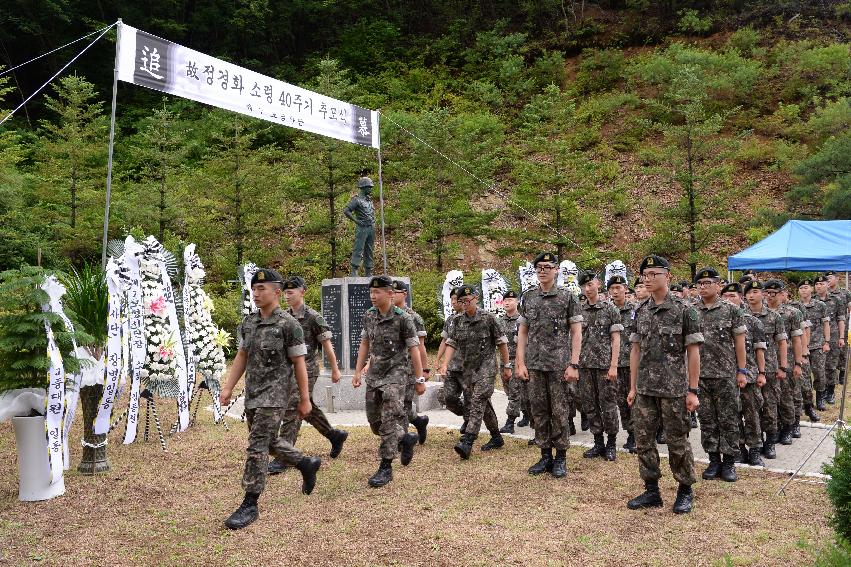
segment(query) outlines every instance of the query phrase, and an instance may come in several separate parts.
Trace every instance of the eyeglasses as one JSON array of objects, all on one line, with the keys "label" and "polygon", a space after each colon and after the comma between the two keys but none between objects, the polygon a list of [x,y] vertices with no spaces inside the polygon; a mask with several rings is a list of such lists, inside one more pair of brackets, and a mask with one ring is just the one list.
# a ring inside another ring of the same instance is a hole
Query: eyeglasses
[{"label": "eyeglasses", "polygon": [[701,281],[697,282],[697,286],[702,287],[707,287],[717,282],[711,281]]},{"label": "eyeglasses", "polygon": [[543,272],[553,270],[557,267],[550,265],[537,265],[535,268],[536,272]]},{"label": "eyeglasses", "polygon": [[664,271],[662,272],[648,272],[646,271],[642,273],[642,277],[646,279],[653,279],[659,276],[663,276],[669,272]]},{"label": "eyeglasses", "polygon": [[779,292],[777,291],[765,291],[764,294],[769,297],[778,295]]}]

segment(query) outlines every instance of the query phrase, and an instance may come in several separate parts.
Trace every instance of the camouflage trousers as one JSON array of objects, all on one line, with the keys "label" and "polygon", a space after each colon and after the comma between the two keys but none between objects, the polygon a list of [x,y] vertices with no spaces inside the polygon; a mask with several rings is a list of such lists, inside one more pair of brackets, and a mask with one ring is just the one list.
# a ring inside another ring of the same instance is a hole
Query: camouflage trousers
[{"label": "camouflage trousers", "polygon": [[[849,348],[851,348],[848,343],[839,353],[838,366],[838,376],[842,379],[843,383],[846,375],[849,353]],[[848,323],[846,320],[846,327]]]},{"label": "camouflage trousers", "polygon": [[780,387],[779,382],[772,371],[766,378],[766,383],[762,388],[762,393],[764,402],[761,414],[761,426],[767,437],[774,437],[777,435],[779,426],[778,411],[778,403],[780,392]]},{"label": "camouflage trousers", "polygon": [[825,364],[825,354],[820,347],[810,351],[810,365],[813,377],[813,389],[817,392],[823,392],[826,387]]},{"label": "camouflage trousers", "polygon": [[749,383],[740,391],[741,409],[740,434],[744,444],[751,448],[762,448],[762,434],[760,413],[763,405],[763,399],[761,389],[754,383]]},{"label": "camouflage trousers", "polygon": [[618,367],[617,401],[621,422],[623,429],[630,432],[633,431],[633,427],[631,413],[631,409],[627,402],[627,398],[630,387],[630,367]]},{"label": "camouflage trousers", "polygon": [[778,412],[779,424],[782,426],[790,426],[796,423],[794,391],[798,389],[797,380],[792,374],[792,369],[787,374],[786,378],[778,381],[778,388],[779,392],[778,401]]},{"label": "camouflage trousers", "polygon": [[464,388],[465,409],[467,410],[467,418],[468,422],[465,431],[469,434],[478,435],[483,421],[490,434],[495,435],[499,433],[499,424],[491,400],[494,390],[494,379],[483,378],[472,382],[466,382]]},{"label": "camouflage trousers", "polygon": [[838,345],[835,341],[831,340],[830,345],[830,351],[825,354],[825,383],[827,389],[837,384],[837,371],[839,366],[840,352]]},{"label": "camouflage trousers", "polygon": [[411,423],[417,416],[416,407],[414,403],[414,399],[416,394],[415,383],[411,383],[406,386],[405,392],[404,407],[405,413],[403,427],[406,431]]},{"label": "camouflage trousers", "polygon": [[659,454],[656,443],[656,433],[664,420],[669,459],[669,464],[674,477],[680,484],[691,485],[696,482],[692,450],[688,437],[691,426],[688,412],[685,405],[685,397],[669,398],[637,394],[632,410],[632,417],[639,463],[640,477],[645,481],[658,481],[661,477]]},{"label": "camouflage trousers", "polygon": [[521,412],[526,413],[527,416],[531,415],[528,392],[528,382],[514,377],[503,385],[508,398],[508,406],[506,412],[508,417],[516,419],[520,416]]},{"label": "camouflage trousers", "polygon": [[[295,387],[291,392],[283,417],[279,432],[279,436],[291,444],[295,444],[298,433],[302,424],[302,420],[298,416],[298,412],[297,407],[300,400],[299,390]],[[308,375],[308,382],[312,411],[303,419],[308,423],[314,427],[319,433],[327,438],[333,428],[322,410],[317,406],[312,397],[314,387],[318,378],[318,374]]]},{"label": "camouflage trousers", "polygon": [[[810,362],[810,357],[805,358],[805,362],[802,369],[802,375],[798,382],[799,390],[799,394],[801,402],[801,406],[806,407],[812,406],[814,402],[814,389],[812,377],[812,368]],[[800,416],[800,411],[797,412]]]},{"label": "camouflage trousers", "polygon": [[575,396],[575,384],[563,381],[564,371],[553,371],[535,370],[529,369],[529,397],[531,410],[535,428],[535,441],[537,446],[543,449],[568,449],[570,444],[569,439],[570,434],[568,420],[569,403]]},{"label": "camouflage trousers", "polygon": [[245,413],[249,434],[246,462],[242,482],[243,489],[247,492],[259,494],[265,489],[268,461],[270,452],[279,461],[290,466],[296,466],[303,457],[302,453],[282,437],[277,434],[285,409],[276,407],[246,408]]},{"label": "camouflage trousers", "polygon": [[449,411],[459,416],[466,416],[465,405],[461,399],[463,391],[463,373],[460,371],[448,371],[444,377],[443,388],[444,404]]},{"label": "camouflage trousers", "polygon": [[587,368],[579,368],[580,377],[579,386],[582,408],[588,419],[591,433],[597,435],[604,433],[611,435],[616,435],[619,429],[619,424],[617,398],[617,381],[607,380],[607,370]]},{"label": "camouflage trousers", "polygon": [[[720,453],[726,455],[734,455],[739,452],[740,436],[739,416],[740,410],[740,392],[734,377],[701,377],[699,381],[700,391],[700,404],[698,408],[701,434],[701,443],[704,450],[708,453]],[[668,433],[667,421],[665,433]]]},{"label": "camouflage trousers", "polygon": [[405,433],[403,426],[405,418],[404,404],[406,384],[390,384],[374,387],[367,384],[365,396],[365,411],[370,426],[373,433],[381,437],[379,453],[382,459],[394,459],[398,453],[398,445]]}]

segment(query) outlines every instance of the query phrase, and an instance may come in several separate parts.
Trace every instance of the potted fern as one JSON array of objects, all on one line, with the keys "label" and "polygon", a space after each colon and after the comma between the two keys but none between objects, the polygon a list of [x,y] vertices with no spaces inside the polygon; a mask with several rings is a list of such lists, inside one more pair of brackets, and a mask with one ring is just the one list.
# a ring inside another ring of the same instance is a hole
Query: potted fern
[{"label": "potted fern", "polygon": [[57,313],[43,311],[42,306],[51,302],[48,294],[42,287],[48,275],[40,268],[25,266],[18,270],[11,270],[0,273],[0,419],[11,416],[16,436],[19,470],[19,499],[24,500],[40,500],[55,497],[65,492],[62,479],[52,484],[49,470],[45,415],[45,400],[49,383],[48,373],[51,365],[47,350],[46,324],[50,325],[66,374],[80,372],[81,362],[73,352],[73,340],[86,341],[90,338],[81,332],[71,332]]},{"label": "potted fern", "polygon": [[104,388],[104,350],[106,345],[108,332],[108,303],[109,297],[104,270],[85,263],[80,270],[73,269],[71,273],[62,275],[61,280],[67,291],[62,302],[68,310],[74,313],[76,327],[89,336],[90,340],[83,344],[78,345],[78,356],[91,362],[82,371],[80,397],[83,412],[84,430],[83,455],[77,470],[83,474],[90,475],[107,472],[110,468],[107,458],[106,447],[106,434],[96,435],[94,431],[94,425]]}]

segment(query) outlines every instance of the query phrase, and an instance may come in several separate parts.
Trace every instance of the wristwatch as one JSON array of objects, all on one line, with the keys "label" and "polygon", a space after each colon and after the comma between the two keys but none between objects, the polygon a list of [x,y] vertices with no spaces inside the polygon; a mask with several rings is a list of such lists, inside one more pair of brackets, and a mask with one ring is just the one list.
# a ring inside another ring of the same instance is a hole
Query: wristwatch
[{"label": "wristwatch", "polygon": [[745,368],[738,368],[737,373],[738,374],[742,374],[748,376],[751,374],[749,370]]},{"label": "wristwatch", "polygon": [[700,388],[693,388],[689,387],[688,390],[688,392],[698,396],[700,395]]},{"label": "wristwatch", "polygon": [[788,369],[787,367],[780,367],[779,365],[778,369],[785,373],[789,370]]},{"label": "wristwatch", "polygon": [[504,364],[502,364],[501,367],[507,369],[512,369],[514,368],[514,364],[510,362]]},{"label": "wristwatch", "polygon": [[579,369],[579,365],[575,363],[569,363],[569,367],[577,370]]},{"label": "wristwatch", "polygon": [[426,381],[425,377],[422,377],[417,378],[416,381],[417,384],[424,384]]}]

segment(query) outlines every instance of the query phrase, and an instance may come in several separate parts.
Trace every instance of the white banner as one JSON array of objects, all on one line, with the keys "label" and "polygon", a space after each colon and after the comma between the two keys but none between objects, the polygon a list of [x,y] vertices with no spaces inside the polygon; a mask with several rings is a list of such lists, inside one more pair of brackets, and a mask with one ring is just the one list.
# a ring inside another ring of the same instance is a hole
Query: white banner
[{"label": "white banner", "polygon": [[250,283],[254,275],[259,269],[254,263],[248,263],[243,266],[242,275],[242,294],[243,298],[242,309],[242,316],[244,317],[259,310],[253,300],[253,294]]},{"label": "white banner", "polygon": [[[49,464],[51,476],[51,484],[58,482],[62,477],[64,471],[63,442],[63,420],[65,408],[65,376],[61,353],[56,345],[53,332],[50,324],[46,319],[44,323],[47,340],[47,353],[50,363],[48,371],[49,382],[45,402],[45,431],[47,439]],[[52,286],[49,278],[43,287],[48,294],[52,296],[56,288]],[[52,312],[51,305],[47,304],[42,305],[42,310],[47,313]],[[59,285],[63,294],[65,288]]]},{"label": "white banner", "polygon": [[621,275],[625,280],[629,281],[628,272],[627,268],[623,261],[619,260],[615,260],[608,264],[605,269],[605,274],[603,283],[606,284],[611,277],[615,275]]},{"label": "white banner", "polygon": [[105,359],[105,368],[106,378],[103,392],[94,426],[94,431],[97,435],[109,433],[112,411],[118,390],[122,363],[121,359],[123,351],[121,330],[122,330],[121,310],[123,298],[123,294],[118,276],[118,266],[114,260],[110,258],[106,268],[106,277],[109,294],[108,309],[108,332]]},{"label": "white banner", "polygon": [[176,374],[178,381],[178,389],[177,403],[179,414],[179,431],[184,431],[189,425],[189,396],[187,372],[187,363],[184,348],[184,341],[182,340],[170,276],[168,275],[165,260],[159,260],[160,271],[169,323],[175,335],[174,355],[176,364]]},{"label": "white banner", "polygon": [[508,289],[508,285],[506,280],[496,269],[486,269],[482,271],[482,297],[484,309],[498,316],[505,316],[505,309],[503,305],[504,296]]},{"label": "white banner", "polygon": [[445,320],[451,316],[454,312],[451,306],[450,295],[452,288],[463,286],[463,272],[459,270],[452,270],[447,273],[443,284],[441,297],[443,308],[443,316]]},{"label": "white banner", "polygon": [[289,84],[173,43],[126,25],[119,25],[119,69],[118,76],[120,80],[265,120],[344,141],[379,148],[378,112],[335,99]]},{"label": "white banner", "polygon": [[526,262],[526,264],[518,266],[518,276],[521,286],[521,292],[526,292],[529,288],[538,286],[539,284],[535,267],[530,262]]},{"label": "white banner", "polygon": [[124,440],[122,444],[129,444],[134,442],[137,430],[141,373],[145,361],[147,345],[144,333],[143,310],[143,301],[139,261],[139,256],[143,249],[133,238],[128,236],[125,242],[124,262],[127,268],[127,283],[125,281],[128,306],[128,315],[130,333],[129,337],[131,353],[131,386]]},{"label": "white banner", "polygon": [[578,283],[578,269],[575,263],[569,260],[563,260],[559,266],[559,271],[557,283],[558,287],[564,288],[576,295],[581,294],[581,289]]}]

